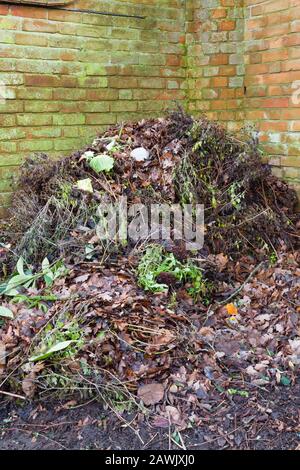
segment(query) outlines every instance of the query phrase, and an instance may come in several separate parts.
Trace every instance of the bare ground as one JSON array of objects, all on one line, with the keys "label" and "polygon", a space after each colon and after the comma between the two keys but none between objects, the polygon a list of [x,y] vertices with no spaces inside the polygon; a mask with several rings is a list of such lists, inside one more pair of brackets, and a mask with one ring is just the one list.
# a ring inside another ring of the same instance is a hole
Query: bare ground
[{"label": "bare ground", "polygon": [[[145,422],[134,428],[127,426],[114,415],[104,409],[101,403],[95,402],[80,405],[72,409],[67,409],[63,403],[57,402],[47,404],[39,402],[26,403],[22,406],[16,406],[14,402],[2,402],[0,409],[1,430],[0,435],[0,450],[47,450],[74,449],[89,450],[93,449],[106,450],[177,450],[181,448],[173,441],[169,442],[169,429],[159,429]],[[290,387],[279,387],[271,392],[259,392],[256,398],[234,397],[209,413],[203,412],[203,423],[196,428],[181,433],[182,440],[187,450],[203,450],[242,449],[256,450],[269,449],[292,450],[300,448],[300,383]],[[129,424],[133,416],[124,416]]]}]

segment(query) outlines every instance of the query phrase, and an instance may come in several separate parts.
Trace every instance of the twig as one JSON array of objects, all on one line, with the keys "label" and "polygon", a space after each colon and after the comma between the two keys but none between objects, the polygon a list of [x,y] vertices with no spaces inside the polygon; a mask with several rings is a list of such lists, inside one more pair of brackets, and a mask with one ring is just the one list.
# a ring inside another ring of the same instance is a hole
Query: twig
[{"label": "twig", "polygon": [[171,441],[178,447],[182,450],[186,450],[186,448],[182,440],[180,433],[177,431],[179,438],[181,442],[181,444],[177,443],[179,442],[176,442],[175,438],[174,440],[172,436],[171,438]]},{"label": "twig", "polygon": [[149,445],[156,437],[158,435],[158,431],[157,433],[153,435],[149,441],[144,445],[144,449],[146,449]]},{"label": "twig", "polygon": [[118,418],[118,419],[124,423],[124,426],[129,427],[135,434],[139,439],[141,441],[142,445],[146,445],[145,444],[139,433],[139,431],[137,430],[121,416],[109,402],[109,398],[106,399],[99,389],[99,386],[86,378],[86,377],[81,376],[81,374],[79,374],[80,377],[87,382],[93,386],[97,391],[100,397],[104,403],[106,403],[109,408]]},{"label": "twig", "polygon": [[10,396],[16,398],[23,399],[21,400],[26,400],[26,397],[16,394],[8,392],[2,391],[0,389],[0,393],[4,395]]},{"label": "twig", "polygon": [[187,449],[184,442],[180,432],[178,430],[178,433],[181,443],[183,449],[186,450],[187,450]]},{"label": "twig", "polygon": [[244,287],[252,278],[259,270],[264,264],[264,262],[260,262],[249,275],[247,278],[239,288],[234,291],[231,295],[224,300],[220,302],[218,302],[218,305],[222,305],[228,303],[228,301],[235,297]]},{"label": "twig", "polygon": [[168,438],[169,446],[169,450],[171,450],[171,423],[169,410],[167,413],[169,426],[168,431]]},{"label": "twig", "polygon": [[252,217],[243,221],[236,225],[236,227],[242,226],[243,225],[257,218],[258,217],[259,217],[265,213],[271,210],[272,209],[268,208],[266,209]]}]

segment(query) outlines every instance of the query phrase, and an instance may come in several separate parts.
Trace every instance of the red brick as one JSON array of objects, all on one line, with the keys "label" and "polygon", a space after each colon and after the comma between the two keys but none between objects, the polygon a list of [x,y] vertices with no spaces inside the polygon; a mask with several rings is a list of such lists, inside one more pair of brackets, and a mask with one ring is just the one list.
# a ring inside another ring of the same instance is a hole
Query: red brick
[{"label": "red brick", "polygon": [[226,87],[228,84],[228,78],[226,77],[214,77],[210,79],[210,86],[213,87]]},{"label": "red brick", "polygon": [[218,28],[221,31],[232,31],[234,30],[236,26],[236,22],[232,20],[224,20],[219,23]]},{"label": "red brick", "polygon": [[25,19],[23,22],[23,30],[25,31],[40,32],[55,33],[57,30],[57,25],[48,21],[38,20]]},{"label": "red brick", "polygon": [[260,123],[260,129],[263,131],[282,132],[286,132],[288,129],[288,123],[284,121],[264,121]]},{"label": "red brick", "polygon": [[0,15],[7,15],[9,10],[9,7],[6,5],[0,5]]},{"label": "red brick", "polygon": [[222,76],[235,76],[236,74],[236,67],[234,66],[229,65],[227,66],[220,66],[219,69],[219,75]]},{"label": "red brick", "polygon": [[50,87],[52,87],[59,86],[60,80],[58,76],[37,75],[25,75],[25,85],[28,86]]},{"label": "red brick", "polygon": [[18,6],[12,5],[10,8],[10,14],[14,16],[20,17],[33,18],[41,18],[46,19],[47,17],[47,9],[45,8],[39,8],[23,6]]},{"label": "red brick", "polygon": [[228,54],[215,54],[217,55],[212,55],[210,60],[210,64],[213,65],[227,65],[228,63]]},{"label": "red brick", "polygon": [[211,15],[212,18],[215,19],[225,18],[227,15],[227,10],[224,8],[219,8],[215,10],[214,10]]},{"label": "red brick", "polygon": [[180,66],[182,61],[182,58],[180,56],[174,55],[168,55],[167,58],[166,65],[169,66]]}]

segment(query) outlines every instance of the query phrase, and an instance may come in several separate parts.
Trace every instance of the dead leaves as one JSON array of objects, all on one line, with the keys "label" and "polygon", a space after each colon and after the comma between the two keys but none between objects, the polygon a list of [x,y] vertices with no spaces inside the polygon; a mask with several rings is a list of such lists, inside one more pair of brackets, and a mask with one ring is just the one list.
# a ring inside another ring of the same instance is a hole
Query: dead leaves
[{"label": "dead leaves", "polygon": [[[177,284],[167,273],[162,273],[160,281],[168,284],[177,296],[171,307],[169,294],[149,295],[137,287],[134,270],[139,257],[130,245],[119,250],[118,246],[104,268],[96,254],[99,239],[92,227],[80,226],[71,228],[68,240],[62,241],[63,257],[69,253],[66,246],[90,246],[94,257],[81,262],[75,253],[76,263],[68,265],[70,272],[66,279],[60,279],[52,289],[58,299],[46,314],[37,308],[29,308],[23,303],[12,305],[14,319],[0,328],[0,373],[9,373],[20,365],[16,375],[20,387],[29,399],[34,396],[43,371],[62,371],[71,377],[82,377],[83,370],[93,373],[102,385],[123,384],[146,406],[155,406],[154,426],[183,429],[190,423],[198,423],[213,411],[222,414],[223,405],[228,398],[228,390],[244,388],[251,398],[256,385],[290,386],[300,364],[299,273],[299,255],[292,253],[279,254],[276,264],[268,268],[267,263],[250,279],[255,259],[248,254],[232,260],[232,252],[243,252],[245,245],[233,249],[235,242],[241,242],[237,234],[235,240],[231,230],[227,231],[226,211],[230,209],[226,203],[220,212],[213,210],[212,218],[206,227],[206,245],[196,261],[212,284],[216,299],[202,299],[196,305],[184,287],[176,292]],[[179,115],[177,120],[169,118],[125,125],[122,129],[110,129],[103,138],[96,139],[91,148],[97,154],[104,152],[108,137],[118,135],[118,148],[114,154],[115,168],[112,178],[105,181],[93,177],[94,195],[104,191],[108,199],[127,194],[129,203],[173,202],[183,186],[174,182],[174,172],[189,143],[184,133],[192,124],[191,120]],[[64,312],[66,299],[69,319],[61,315],[62,328],[68,328],[68,321],[75,319],[83,335],[83,344],[74,356],[54,364],[44,363],[21,367],[22,359],[28,354],[34,340],[48,322],[53,329],[60,313]],[[183,244],[167,242],[166,248],[178,259],[186,260],[191,256]],[[244,210],[234,214],[243,218],[239,226],[243,231],[245,219],[254,220],[253,201],[249,198]],[[149,148],[149,159],[137,162],[129,158],[131,150],[139,147]],[[236,179],[236,167],[232,166],[224,174],[217,172],[229,188],[231,169]],[[76,160],[70,160],[78,172],[87,171],[79,153]],[[198,185],[195,194],[207,196],[206,185]],[[256,244],[258,234],[252,229],[246,236]],[[230,400],[245,398],[236,393]],[[220,215],[217,227],[214,212]],[[206,131],[219,130],[208,125]],[[208,191],[209,200],[207,206],[211,206],[211,195]],[[221,132],[221,142],[227,136]],[[228,196],[227,189],[220,197]],[[208,122],[203,121],[204,130]],[[214,229],[218,235],[214,240]]]},{"label": "dead leaves", "polygon": [[[69,277],[55,287],[55,295],[60,299],[71,299],[68,309],[74,319],[80,320],[80,327],[84,333],[84,344],[75,357],[63,360],[63,373],[77,378],[82,376],[84,369],[101,371],[98,376],[105,384],[124,383],[130,392],[147,407],[155,407],[155,415],[151,421],[153,426],[165,429],[186,429],[192,423],[198,423],[223,401],[247,400],[248,396],[252,399],[254,391],[253,386],[267,387],[271,384],[280,387],[292,384],[300,362],[299,340],[300,320],[296,307],[298,279],[282,261],[279,268],[271,267],[246,284],[234,301],[223,306],[214,303],[208,308],[201,304],[195,306],[184,296],[178,296],[176,305],[170,309],[168,295],[161,296],[149,295],[138,288],[134,276],[126,270],[123,257],[111,268],[100,268],[98,264],[84,264],[76,266]],[[8,362],[5,366],[8,372],[18,364],[17,348],[21,347],[26,352],[39,329],[65,306],[65,300],[58,300],[43,317],[38,310],[30,311],[21,304],[15,306],[15,320],[1,330],[0,340],[5,347]],[[18,372],[22,389],[26,397],[31,398],[36,394],[43,375],[51,365],[45,361],[43,371],[36,368]],[[226,263],[225,270],[230,270],[234,279],[235,263],[221,257],[222,263]],[[233,286],[220,282],[219,286],[220,292],[227,292]],[[228,389],[243,391],[249,395],[227,395]],[[229,318],[238,318],[237,324],[228,323]],[[279,293],[274,301],[274,285]],[[239,275],[242,281],[246,274],[241,270]]]},{"label": "dead leaves", "polygon": [[25,377],[22,382],[22,389],[24,393],[27,398],[33,398],[34,395],[36,390],[36,382],[35,382],[37,374],[44,369],[45,365],[42,363],[37,363],[32,366],[30,371]]},{"label": "dead leaves", "polygon": [[215,256],[215,261],[218,268],[220,272],[224,271],[227,265],[229,260],[228,256],[222,253],[219,254]]},{"label": "dead leaves", "polygon": [[181,413],[180,412],[177,408],[173,406],[167,405],[165,408],[166,413],[168,417],[169,422],[171,425],[175,425],[177,427],[181,427],[183,424],[181,417]]},{"label": "dead leaves", "polygon": [[160,384],[156,383],[153,383],[149,384],[140,386],[137,393],[145,405],[149,406],[150,405],[154,405],[158,403],[163,399],[164,395],[164,387]]}]

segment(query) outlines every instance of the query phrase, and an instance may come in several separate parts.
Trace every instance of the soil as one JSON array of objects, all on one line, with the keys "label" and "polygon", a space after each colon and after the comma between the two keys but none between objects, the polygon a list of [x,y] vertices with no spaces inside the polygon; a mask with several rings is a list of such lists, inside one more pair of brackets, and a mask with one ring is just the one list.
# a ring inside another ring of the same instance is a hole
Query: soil
[{"label": "soil", "polygon": [[[0,450],[6,450],[129,450],[180,450],[174,442],[169,443],[169,430],[156,428],[147,423],[142,423],[135,431],[110,412],[106,411],[101,403],[95,401],[88,404],[79,405],[72,409],[66,409],[66,404],[55,402],[48,404],[38,402],[17,406],[12,402],[2,402],[0,409],[1,430],[0,435]],[[226,404],[210,414],[204,412],[202,425],[195,429],[181,432],[182,440],[187,450],[223,450],[227,449],[242,450],[292,450],[300,448],[300,382],[291,387],[280,386],[271,392],[259,391],[256,398],[234,397]],[[133,416],[126,415],[122,416],[129,423]]]}]

